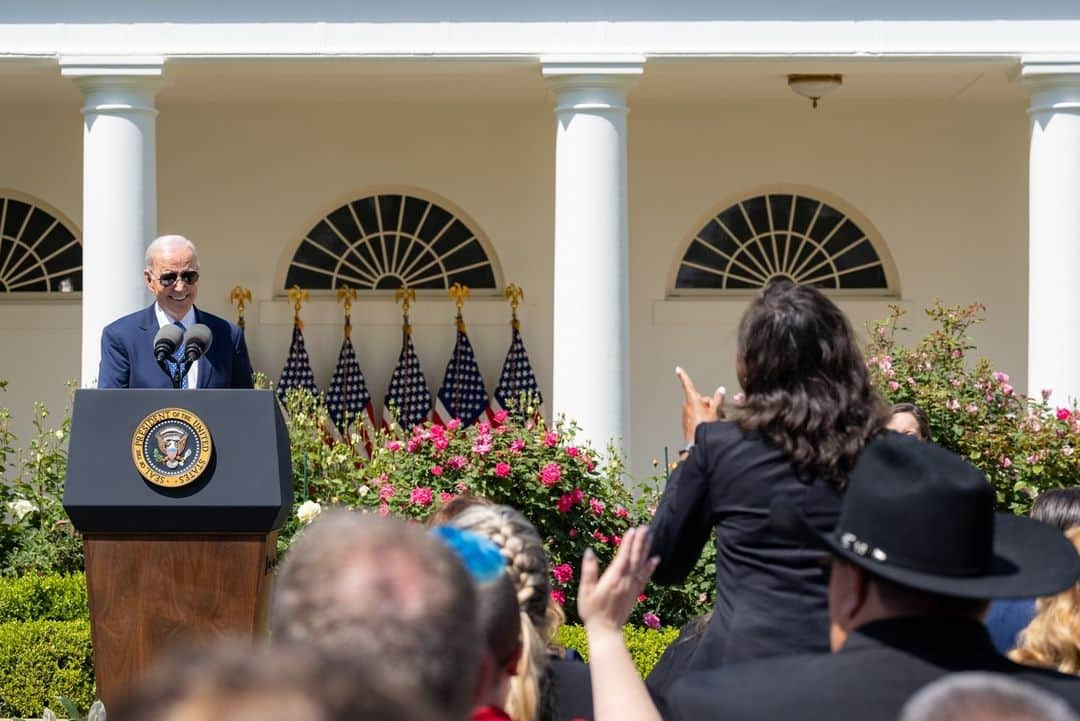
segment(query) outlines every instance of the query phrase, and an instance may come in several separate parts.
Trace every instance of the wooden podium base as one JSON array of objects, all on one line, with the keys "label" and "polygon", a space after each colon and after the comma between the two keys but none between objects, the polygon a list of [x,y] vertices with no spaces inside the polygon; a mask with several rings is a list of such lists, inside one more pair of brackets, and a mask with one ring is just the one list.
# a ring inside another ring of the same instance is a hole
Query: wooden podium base
[{"label": "wooden podium base", "polygon": [[276,556],[276,532],[256,534],[119,534],[87,533],[84,538],[86,571],[97,693],[108,709],[118,702],[147,666],[163,651],[177,644],[190,644],[225,636],[257,636],[266,633],[272,572]]}]

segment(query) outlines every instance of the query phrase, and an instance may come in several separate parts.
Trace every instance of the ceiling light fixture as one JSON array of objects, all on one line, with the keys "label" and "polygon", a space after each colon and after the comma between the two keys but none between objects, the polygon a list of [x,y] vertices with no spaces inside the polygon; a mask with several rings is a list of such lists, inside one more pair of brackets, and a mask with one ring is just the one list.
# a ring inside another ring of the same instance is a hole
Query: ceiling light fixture
[{"label": "ceiling light fixture", "polygon": [[788,84],[790,89],[797,94],[812,100],[812,107],[816,108],[819,100],[834,91],[842,85],[843,77],[839,74],[793,74],[788,76]]}]

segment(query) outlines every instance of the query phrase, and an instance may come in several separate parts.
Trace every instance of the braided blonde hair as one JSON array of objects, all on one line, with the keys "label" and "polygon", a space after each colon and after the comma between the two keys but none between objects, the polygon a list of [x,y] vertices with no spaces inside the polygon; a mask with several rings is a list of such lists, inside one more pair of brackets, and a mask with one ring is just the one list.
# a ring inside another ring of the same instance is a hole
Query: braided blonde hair
[{"label": "braided blonde hair", "polygon": [[506,708],[513,721],[535,721],[542,716],[541,710],[544,700],[542,690],[546,683],[548,645],[557,629],[549,612],[551,589],[549,566],[541,538],[535,528],[523,514],[508,505],[472,506],[451,521],[451,525],[478,533],[491,539],[499,548],[506,560],[509,575],[514,584],[521,610],[523,651],[517,675],[512,678]]}]

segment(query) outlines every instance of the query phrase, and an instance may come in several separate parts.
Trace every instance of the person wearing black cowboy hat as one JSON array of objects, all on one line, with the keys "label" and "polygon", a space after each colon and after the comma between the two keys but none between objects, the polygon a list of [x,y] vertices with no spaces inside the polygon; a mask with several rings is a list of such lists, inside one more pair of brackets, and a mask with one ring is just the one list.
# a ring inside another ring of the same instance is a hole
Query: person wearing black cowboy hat
[{"label": "person wearing black cowboy hat", "polygon": [[1017,665],[996,652],[981,620],[990,599],[1054,594],[1072,585],[1080,576],[1080,557],[1059,530],[1028,518],[994,513],[994,491],[983,474],[956,454],[910,437],[890,432],[867,444],[850,476],[839,520],[832,533],[817,532],[797,508],[779,500],[771,509],[772,524],[777,533],[804,539],[807,549],[824,548],[831,554],[829,589],[830,640],[833,653],[786,656],[686,674],[661,701],[664,718],[683,720],[721,719],[729,721],[769,719],[895,721],[906,700],[921,687],[954,671],[984,671],[1004,674],[1046,689],[1080,711],[1080,678]]}]

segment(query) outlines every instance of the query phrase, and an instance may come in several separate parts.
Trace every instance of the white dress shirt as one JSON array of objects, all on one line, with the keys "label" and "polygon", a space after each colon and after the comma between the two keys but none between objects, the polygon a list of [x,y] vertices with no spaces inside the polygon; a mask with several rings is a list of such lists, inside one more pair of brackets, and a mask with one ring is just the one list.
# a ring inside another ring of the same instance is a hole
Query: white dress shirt
[{"label": "white dress shirt", "polygon": [[[173,319],[169,317],[161,307],[159,303],[155,302],[154,307],[155,314],[160,328],[174,323]],[[186,376],[188,389],[196,389],[198,380],[198,361],[189,368]],[[178,321],[184,326],[185,330],[190,329],[196,322],[194,307],[191,307],[182,319]]]}]

